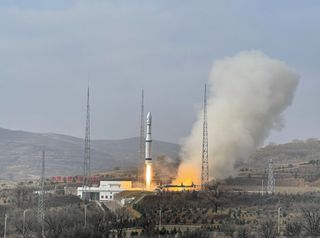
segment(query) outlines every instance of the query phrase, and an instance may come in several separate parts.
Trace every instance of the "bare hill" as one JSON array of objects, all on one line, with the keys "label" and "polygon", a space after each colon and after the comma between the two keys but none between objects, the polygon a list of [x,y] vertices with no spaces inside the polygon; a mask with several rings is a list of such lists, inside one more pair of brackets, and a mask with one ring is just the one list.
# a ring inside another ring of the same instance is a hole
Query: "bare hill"
[{"label": "bare hill", "polygon": [[304,141],[302,140],[293,140],[292,142],[284,144],[272,144],[262,148],[256,151],[252,156],[252,162],[253,162],[252,166],[266,168],[269,159],[273,159],[275,164],[292,164],[302,162],[309,162],[313,160],[320,160],[320,141],[317,139],[308,139]]},{"label": "bare hill", "polygon": [[274,164],[274,174],[277,186],[282,186],[289,187],[287,186],[302,187],[319,186],[320,182],[320,141],[317,139],[309,139],[304,141],[300,140],[295,140],[289,143],[276,145],[276,144],[269,145],[260,149],[253,154],[250,160],[250,164],[245,164],[239,165],[239,173],[237,178],[230,178],[226,181],[231,185],[249,186],[261,186],[261,182],[262,178],[266,182],[268,174],[267,168],[269,159],[272,159]]},{"label": "bare hill", "polygon": [[[83,139],[65,135],[55,134],[33,133],[22,131],[9,130],[0,128],[0,179],[20,180],[25,179],[32,179],[38,176],[40,172],[41,160],[41,152],[44,148],[46,152],[46,176],[59,175],[81,175],[83,171],[83,151],[84,144]],[[119,167],[127,168],[137,165],[137,159],[139,155],[139,137],[126,139],[116,140],[94,140],[91,142],[92,152],[92,170],[97,171]],[[155,140],[153,144],[154,153],[154,157],[161,155],[167,155],[171,157],[176,158],[179,152],[180,146],[176,144],[165,142]]]}]

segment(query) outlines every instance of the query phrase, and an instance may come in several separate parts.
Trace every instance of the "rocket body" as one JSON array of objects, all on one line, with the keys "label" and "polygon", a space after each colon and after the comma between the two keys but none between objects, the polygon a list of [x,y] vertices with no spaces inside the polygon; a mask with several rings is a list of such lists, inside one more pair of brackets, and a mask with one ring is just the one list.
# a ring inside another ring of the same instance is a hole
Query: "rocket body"
[{"label": "rocket body", "polygon": [[145,164],[147,165],[151,165],[152,163],[152,130],[151,132],[152,124],[152,116],[150,112],[148,112],[147,117],[147,130],[145,142]]},{"label": "rocket body", "polygon": [[151,189],[152,179],[152,153],[151,149],[152,141],[151,131],[152,125],[152,117],[150,111],[147,115],[147,131],[145,145],[145,180],[146,184],[145,185],[147,190],[149,190]]}]

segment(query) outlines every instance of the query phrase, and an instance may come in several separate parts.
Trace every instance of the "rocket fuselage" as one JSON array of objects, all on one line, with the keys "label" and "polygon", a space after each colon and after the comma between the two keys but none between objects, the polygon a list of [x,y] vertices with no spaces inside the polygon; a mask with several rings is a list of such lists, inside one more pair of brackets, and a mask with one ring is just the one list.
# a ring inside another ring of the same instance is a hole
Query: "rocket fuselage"
[{"label": "rocket fuselage", "polygon": [[147,115],[147,130],[145,144],[145,164],[152,164],[152,134],[151,130],[152,126],[152,116],[150,112]]}]

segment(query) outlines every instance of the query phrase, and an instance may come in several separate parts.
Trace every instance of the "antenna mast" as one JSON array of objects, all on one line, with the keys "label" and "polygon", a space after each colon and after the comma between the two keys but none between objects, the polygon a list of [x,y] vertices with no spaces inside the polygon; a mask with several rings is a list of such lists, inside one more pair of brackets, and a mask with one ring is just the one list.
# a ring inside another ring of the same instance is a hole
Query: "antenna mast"
[{"label": "antenna mast", "polygon": [[144,169],[145,151],[145,131],[144,112],[144,91],[142,88],[141,103],[141,115],[140,135],[140,150],[139,148],[140,155],[138,163],[138,180],[142,185],[144,182]]},{"label": "antenna mast", "polygon": [[90,96],[89,87],[88,85],[87,94],[87,108],[86,119],[85,138],[84,158],[84,168],[83,187],[83,197],[84,199],[88,199],[87,189],[91,184],[91,162],[90,143]]},{"label": "antenna mast", "polygon": [[44,209],[44,193],[45,193],[44,189],[45,165],[45,151],[43,151],[42,154],[42,165],[40,183],[40,189],[38,193],[38,204],[37,219],[41,226],[42,237],[44,237],[44,218],[45,214]]},{"label": "antenna mast", "polygon": [[203,129],[202,148],[202,157],[201,176],[201,189],[204,190],[205,190],[208,184],[209,180],[208,158],[208,135],[207,116],[207,101],[206,90],[206,86],[205,84],[204,95],[203,114]]}]

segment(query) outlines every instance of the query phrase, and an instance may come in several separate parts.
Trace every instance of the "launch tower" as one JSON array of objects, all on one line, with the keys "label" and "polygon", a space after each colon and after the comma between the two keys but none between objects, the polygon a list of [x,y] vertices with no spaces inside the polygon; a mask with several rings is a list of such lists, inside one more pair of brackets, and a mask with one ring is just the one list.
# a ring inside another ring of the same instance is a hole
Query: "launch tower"
[{"label": "launch tower", "polygon": [[202,148],[202,156],[201,175],[201,188],[202,190],[206,189],[207,186],[209,181],[209,177],[208,158],[208,136],[207,117],[207,107],[206,84],[204,90],[204,95],[203,114],[203,129]]},{"label": "launch tower", "polygon": [[138,163],[138,175],[137,175],[139,183],[143,184],[144,180],[144,168],[145,150],[145,131],[144,112],[144,91],[142,88],[141,103],[141,115],[140,120],[141,118],[140,133],[140,150],[139,148],[140,155]]},{"label": "launch tower", "polygon": [[87,93],[87,108],[86,119],[85,138],[84,158],[84,168],[83,187],[83,192],[84,196],[82,197],[86,200],[89,199],[87,195],[88,193],[86,192],[87,188],[91,185],[91,167],[90,169],[91,164],[91,160],[90,143],[90,101],[89,88],[88,86]]},{"label": "launch tower", "polygon": [[273,161],[274,160],[270,159],[268,165],[268,176],[267,193],[270,194],[271,194],[275,192],[275,183],[273,167]]}]

